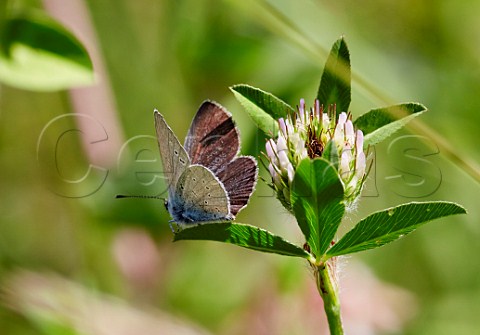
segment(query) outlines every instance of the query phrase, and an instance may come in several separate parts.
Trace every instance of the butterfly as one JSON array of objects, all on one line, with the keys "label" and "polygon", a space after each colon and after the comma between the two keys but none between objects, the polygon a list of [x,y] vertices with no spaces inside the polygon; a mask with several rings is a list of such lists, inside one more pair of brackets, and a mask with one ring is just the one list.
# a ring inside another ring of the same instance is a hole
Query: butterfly
[{"label": "butterfly", "polygon": [[158,110],[154,111],[155,126],[158,143],[165,176],[168,183],[168,198],[166,202],[166,206],[174,222],[182,224],[200,223],[210,221],[233,220],[239,211],[246,206],[254,189],[258,175],[257,161],[251,156],[238,156],[240,148],[240,140],[238,131],[229,112],[218,103],[211,101],[204,101],[193,119],[183,147]]}]

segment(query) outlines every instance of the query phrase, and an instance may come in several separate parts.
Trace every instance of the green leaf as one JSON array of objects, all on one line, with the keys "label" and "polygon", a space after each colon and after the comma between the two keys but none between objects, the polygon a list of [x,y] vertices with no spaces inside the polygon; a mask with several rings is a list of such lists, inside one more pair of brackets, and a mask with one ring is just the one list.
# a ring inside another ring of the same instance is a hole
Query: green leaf
[{"label": "green leaf", "polygon": [[331,140],[329,141],[328,141],[326,145],[323,153],[322,156],[323,157],[331,163],[335,168],[338,172],[339,162],[340,159],[335,141]]},{"label": "green leaf", "polygon": [[373,145],[382,141],[407,124],[407,123],[427,110],[427,108],[421,104],[417,103],[405,103],[403,104],[395,105],[371,110],[354,121],[355,128],[362,130],[365,136],[364,142],[364,146]]},{"label": "green leaf", "polygon": [[420,226],[434,219],[456,214],[465,214],[466,210],[462,207],[454,203],[438,201],[439,202],[414,202],[387,209],[374,213],[360,221],[356,226],[343,237],[327,252],[327,256],[332,257],[361,251],[376,248],[409,234]]},{"label": "green leaf", "polygon": [[333,45],[325,65],[318,90],[317,97],[320,103],[327,107],[332,104],[336,104],[337,115],[341,112],[348,112],[351,99],[351,75],[349,50],[343,37],[340,37]]},{"label": "green leaf", "polygon": [[5,22],[5,28],[1,38],[2,51],[0,55],[0,81],[6,84],[20,88],[41,91],[47,91],[63,89],[90,84],[94,83],[94,76],[92,63],[84,47],[73,35],[57,22],[46,16],[35,12],[11,18]]},{"label": "green leaf", "polygon": [[337,170],[328,162],[321,158],[311,159],[307,158],[300,163],[295,173],[292,185],[291,198],[292,206],[298,223],[302,231],[311,250],[317,257],[323,255],[330,245],[334,237],[345,211],[345,207],[343,203],[344,191],[342,183],[339,178]]},{"label": "green leaf", "polygon": [[189,228],[184,229],[174,235],[174,241],[185,240],[208,240],[228,243],[247,248],[264,252],[274,253],[283,255],[300,257],[308,259],[312,256],[302,248],[287,241],[280,237],[273,234],[266,230],[249,225],[230,222],[223,222],[219,223],[210,223],[202,224]]},{"label": "green leaf", "polygon": [[250,86],[242,84],[230,87],[236,98],[242,105],[253,120],[261,130],[267,134],[276,136],[278,132],[278,125],[276,120],[280,118],[286,118],[287,115],[294,113],[294,109],[289,105],[277,97],[272,94]]}]

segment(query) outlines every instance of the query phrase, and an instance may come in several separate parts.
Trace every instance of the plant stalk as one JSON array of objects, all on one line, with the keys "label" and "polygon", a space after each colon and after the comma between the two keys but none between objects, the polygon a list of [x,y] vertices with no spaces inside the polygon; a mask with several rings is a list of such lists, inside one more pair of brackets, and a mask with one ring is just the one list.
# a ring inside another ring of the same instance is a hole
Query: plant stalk
[{"label": "plant stalk", "polygon": [[330,332],[331,335],[344,335],[340,312],[340,304],[337,287],[335,283],[332,279],[334,275],[331,268],[325,263],[315,268],[315,273],[317,288],[324,302],[324,309],[327,316]]}]

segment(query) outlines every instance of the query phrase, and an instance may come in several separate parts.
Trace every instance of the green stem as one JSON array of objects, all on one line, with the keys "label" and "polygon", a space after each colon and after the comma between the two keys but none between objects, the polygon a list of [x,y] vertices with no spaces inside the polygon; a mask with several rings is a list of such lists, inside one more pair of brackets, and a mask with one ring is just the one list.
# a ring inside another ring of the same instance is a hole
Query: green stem
[{"label": "green stem", "polygon": [[327,316],[330,332],[331,335],[344,335],[340,313],[340,303],[338,293],[336,286],[332,280],[332,276],[334,274],[330,272],[328,265],[324,264],[317,267],[315,273],[317,288],[323,300],[324,304],[324,309]]}]

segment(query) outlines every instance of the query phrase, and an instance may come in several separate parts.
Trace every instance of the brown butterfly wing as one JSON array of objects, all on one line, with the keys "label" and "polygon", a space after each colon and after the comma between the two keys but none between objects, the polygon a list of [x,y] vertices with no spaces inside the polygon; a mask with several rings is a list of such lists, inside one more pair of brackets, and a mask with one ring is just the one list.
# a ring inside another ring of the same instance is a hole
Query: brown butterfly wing
[{"label": "brown butterfly wing", "polygon": [[258,170],[256,161],[253,157],[245,156],[241,156],[228,163],[228,164],[224,169],[219,172],[217,176],[223,184],[229,197],[230,205],[230,212],[232,216],[235,216],[242,208],[246,206],[253,191],[255,186],[258,174]]},{"label": "brown butterfly wing", "polygon": [[231,116],[221,105],[211,101],[205,101],[200,107],[193,120],[186,138],[184,147],[190,158],[192,164],[198,164],[206,167],[216,174],[227,166],[235,157],[239,151],[239,135]]}]

